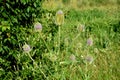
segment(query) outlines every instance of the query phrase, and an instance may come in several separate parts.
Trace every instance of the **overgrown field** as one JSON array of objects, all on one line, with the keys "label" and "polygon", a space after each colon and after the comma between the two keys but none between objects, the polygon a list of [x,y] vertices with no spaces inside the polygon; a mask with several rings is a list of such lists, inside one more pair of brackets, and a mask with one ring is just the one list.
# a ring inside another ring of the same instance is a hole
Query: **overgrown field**
[{"label": "overgrown field", "polygon": [[[95,5],[95,3],[91,6],[87,4],[85,5],[79,6],[81,5],[75,6],[73,4],[68,5],[67,3],[61,3],[60,3],[53,0],[50,4],[44,4],[47,2],[44,2],[42,6],[44,10],[43,13],[40,13],[42,16],[35,19],[35,21],[32,26],[26,27],[19,27],[23,25],[18,25],[14,27],[18,29],[11,33],[9,29],[8,30],[1,28],[0,35],[1,40],[0,45],[0,80],[119,80],[120,78],[120,10],[120,6],[116,3],[113,4],[109,3],[107,5],[103,5],[104,3],[100,5]],[[4,41],[4,43],[2,39],[3,39],[5,34],[7,37]],[[1,20],[1,25],[6,24],[4,23],[6,22]],[[16,36],[14,37],[13,33],[16,33]],[[60,15],[56,15],[59,14],[60,12]],[[62,19],[61,17],[62,14]],[[12,48],[11,46],[12,43]]]}]

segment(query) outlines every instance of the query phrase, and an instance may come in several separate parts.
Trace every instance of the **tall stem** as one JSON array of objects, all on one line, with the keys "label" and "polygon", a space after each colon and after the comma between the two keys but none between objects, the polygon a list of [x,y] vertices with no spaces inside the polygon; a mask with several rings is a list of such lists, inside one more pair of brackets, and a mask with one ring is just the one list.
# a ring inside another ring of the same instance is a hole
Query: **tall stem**
[{"label": "tall stem", "polygon": [[30,53],[27,53],[30,59],[34,62],[34,60],[31,56]]},{"label": "tall stem", "polygon": [[50,53],[50,48],[48,46],[46,42],[43,38],[41,34],[40,34],[42,39],[44,43],[47,48],[47,49]]},{"label": "tall stem", "polygon": [[60,52],[60,26],[59,24],[59,29],[58,36],[59,34],[58,43],[58,55]]},{"label": "tall stem", "polygon": [[39,69],[46,79],[46,76],[43,71],[39,68],[37,64],[31,56],[30,53],[27,53],[29,57],[33,62]]}]

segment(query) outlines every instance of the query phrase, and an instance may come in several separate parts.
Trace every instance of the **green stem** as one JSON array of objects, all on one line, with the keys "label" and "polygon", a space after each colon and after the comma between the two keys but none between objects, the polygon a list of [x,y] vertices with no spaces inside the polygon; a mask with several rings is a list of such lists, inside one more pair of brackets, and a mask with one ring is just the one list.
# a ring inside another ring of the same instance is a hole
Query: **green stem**
[{"label": "green stem", "polygon": [[34,62],[34,60],[29,53],[27,53],[30,59]]},{"label": "green stem", "polygon": [[46,42],[43,38],[41,34],[41,37],[48,50],[50,53],[50,50]]},{"label": "green stem", "polygon": [[45,78],[47,78],[44,72],[39,68],[39,71],[43,74]]},{"label": "green stem", "polygon": [[38,66],[34,60],[28,52],[28,55],[30,58],[36,65],[39,69],[40,71],[44,76],[46,79],[46,75],[44,73]]},{"label": "green stem", "polygon": [[58,36],[59,34],[58,43],[58,55],[60,52],[60,26],[59,24],[59,29]]}]

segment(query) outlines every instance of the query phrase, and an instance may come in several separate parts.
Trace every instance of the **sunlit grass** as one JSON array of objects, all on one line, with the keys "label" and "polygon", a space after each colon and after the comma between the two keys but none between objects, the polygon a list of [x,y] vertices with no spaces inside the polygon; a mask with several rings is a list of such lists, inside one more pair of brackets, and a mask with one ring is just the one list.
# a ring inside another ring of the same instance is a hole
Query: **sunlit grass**
[{"label": "sunlit grass", "polygon": [[[111,9],[118,8],[119,4],[119,1],[117,0],[107,0],[99,2],[101,0],[99,0],[98,1],[97,3],[97,0],[48,0],[49,1],[45,0],[43,4],[43,8],[50,10],[55,10],[60,8],[69,9],[78,9],[76,10],[81,9],[89,9],[96,8],[96,7],[100,9],[109,9],[113,8]],[[63,3],[64,2],[66,3]]]},{"label": "sunlit grass", "polygon": [[[111,4],[96,6],[84,6],[80,7],[76,6],[76,0],[74,0],[69,6],[65,7],[65,4],[63,9],[68,9],[69,12],[65,15],[67,16],[64,24],[61,28],[61,34],[63,41],[65,40],[64,44],[70,44],[65,47],[64,51],[60,53],[58,58],[62,61],[61,63],[62,67],[57,69],[59,69],[63,71],[61,72],[58,77],[57,72],[56,74],[58,79],[62,79],[81,80],[118,80],[119,78],[119,67],[118,69],[119,63],[119,58],[116,56],[120,56],[119,51],[120,48],[118,44],[116,42],[115,44],[115,39],[120,39],[118,36],[116,38],[115,35],[116,34],[113,30],[111,25],[117,23],[115,22],[119,20],[119,16],[118,5],[117,6],[115,1],[112,6]],[[87,54],[91,54],[93,56],[94,60],[92,64],[87,65],[82,63],[83,60]],[[67,65],[66,60],[70,60],[69,59],[70,54],[74,54],[75,57],[78,62],[75,62],[77,63]],[[86,45],[88,37],[90,36],[92,36],[93,40],[93,44],[92,46],[88,46]],[[80,32],[78,29],[78,24],[84,24],[85,26],[85,32]],[[90,28],[92,30],[89,32]],[[56,9],[58,8],[57,6]],[[116,50],[115,48],[116,46]],[[86,70],[87,68],[87,72]]]}]

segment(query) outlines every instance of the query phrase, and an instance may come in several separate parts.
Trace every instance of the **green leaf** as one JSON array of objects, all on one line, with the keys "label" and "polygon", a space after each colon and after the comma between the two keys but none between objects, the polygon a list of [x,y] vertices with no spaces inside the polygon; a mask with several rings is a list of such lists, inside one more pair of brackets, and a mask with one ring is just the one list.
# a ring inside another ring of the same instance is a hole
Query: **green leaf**
[{"label": "green leaf", "polygon": [[7,27],[8,30],[10,30],[10,27]]},{"label": "green leaf", "polygon": [[6,29],[6,27],[2,27],[2,31],[3,33]]},{"label": "green leaf", "polygon": [[30,7],[28,7],[27,10],[28,14],[30,10]]},{"label": "green leaf", "polygon": [[32,16],[35,17],[36,17],[35,13],[33,13]]},{"label": "green leaf", "polygon": [[7,17],[9,16],[4,12],[3,11],[2,16]]},{"label": "green leaf", "polygon": [[13,18],[13,21],[17,23],[18,23],[18,20],[15,18]]},{"label": "green leaf", "polygon": [[9,25],[9,22],[7,21],[1,21],[1,24],[4,25]]},{"label": "green leaf", "polygon": [[5,9],[3,8],[5,7],[1,6],[0,11],[1,12]]},{"label": "green leaf", "polygon": [[18,2],[18,0],[15,1]]},{"label": "green leaf", "polygon": [[36,3],[32,4],[35,6],[33,7],[36,7]]},{"label": "green leaf", "polygon": [[22,4],[26,5],[24,4],[26,4],[26,0],[20,0]]},{"label": "green leaf", "polygon": [[10,7],[10,6],[7,2],[6,5],[9,9]]}]

